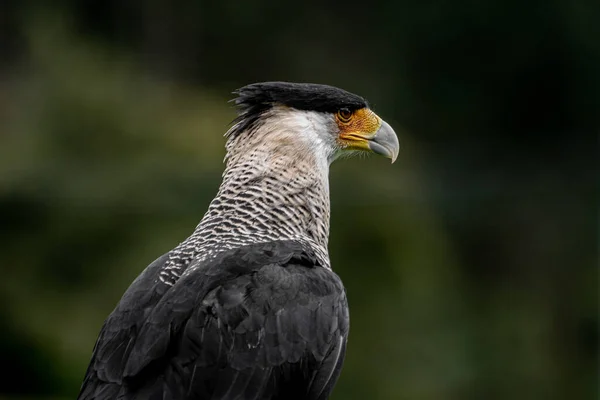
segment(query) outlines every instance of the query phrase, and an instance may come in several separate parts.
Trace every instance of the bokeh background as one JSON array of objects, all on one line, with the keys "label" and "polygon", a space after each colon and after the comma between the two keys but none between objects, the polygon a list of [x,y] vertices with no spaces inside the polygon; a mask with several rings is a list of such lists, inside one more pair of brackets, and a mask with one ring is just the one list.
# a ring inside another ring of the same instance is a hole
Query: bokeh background
[{"label": "bokeh background", "polygon": [[347,361],[332,399],[598,399],[598,153],[600,73],[599,3],[591,1],[456,0],[339,2],[209,1],[4,1],[0,2],[0,352],[0,399],[75,399],[100,326],[133,278],[154,258],[178,244],[193,230],[217,189],[223,167],[224,133],[234,116],[231,91],[245,84],[265,80],[309,81],[337,85],[367,97],[375,110],[398,130],[402,148],[396,165],[379,158],[342,160],[331,169],[332,223],[330,249],[333,266],[347,286],[352,320]]}]

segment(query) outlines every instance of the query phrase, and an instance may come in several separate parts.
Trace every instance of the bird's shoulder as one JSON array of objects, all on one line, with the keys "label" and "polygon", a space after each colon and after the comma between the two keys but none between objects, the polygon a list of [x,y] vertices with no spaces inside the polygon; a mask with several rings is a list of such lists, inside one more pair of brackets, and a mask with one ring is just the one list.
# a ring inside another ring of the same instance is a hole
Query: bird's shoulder
[{"label": "bird's shoulder", "polygon": [[[243,354],[250,353],[247,359],[265,366],[297,361],[310,345],[316,345],[312,350],[316,358],[323,359],[335,333],[346,336],[348,321],[346,296],[341,280],[334,272],[319,265],[315,254],[310,248],[294,241],[275,241],[266,243],[255,244],[224,252],[213,259],[200,265],[190,267],[188,271],[163,297],[146,320],[133,347],[124,372],[126,376],[136,376],[153,361],[165,356],[175,341],[178,348],[203,341],[202,349],[180,353],[193,357],[216,361],[226,353],[220,353],[221,347],[230,348],[227,358],[235,366],[246,367]],[[284,348],[293,344],[299,345],[294,354],[285,351],[267,356],[265,349],[271,347]],[[237,346],[248,346],[248,342],[254,344],[257,354]],[[325,332],[321,338],[316,334]]]}]

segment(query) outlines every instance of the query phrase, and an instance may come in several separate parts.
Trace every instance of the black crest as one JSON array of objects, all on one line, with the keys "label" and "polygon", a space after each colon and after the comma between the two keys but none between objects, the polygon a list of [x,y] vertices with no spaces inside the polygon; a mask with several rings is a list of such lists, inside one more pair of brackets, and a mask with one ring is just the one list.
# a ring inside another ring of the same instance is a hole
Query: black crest
[{"label": "black crest", "polygon": [[322,112],[336,112],[342,108],[347,108],[351,111],[362,108],[367,106],[366,100],[359,96],[335,87],[321,84],[301,83],[279,82],[263,82],[248,85],[239,89],[235,93],[239,96],[234,102],[243,110],[249,107],[262,106],[270,106],[277,103],[303,110],[317,111]]},{"label": "black crest", "polygon": [[245,130],[255,123],[262,114],[276,104],[280,104],[302,110],[334,113],[343,108],[352,111],[369,106],[365,99],[357,95],[329,85],[306,83],[276,82],[264,82],[246,85],[233,93],[239,95],[234,101],[239,110],[239,116],[236,120],[237,126],[233,134]]}]

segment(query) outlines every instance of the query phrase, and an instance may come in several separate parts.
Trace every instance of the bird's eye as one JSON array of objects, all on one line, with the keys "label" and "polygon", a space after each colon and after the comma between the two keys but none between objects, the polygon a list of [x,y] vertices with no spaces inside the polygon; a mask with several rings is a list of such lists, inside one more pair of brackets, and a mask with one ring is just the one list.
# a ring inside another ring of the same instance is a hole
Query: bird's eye
[{"label": "bird's eye", "polygon": [[342,108],[344,109],[340,109],[337,114],[338,118],[340,121],[345,123],[349,122],[352,116],[352,112],[348,109],[346,108]]}]

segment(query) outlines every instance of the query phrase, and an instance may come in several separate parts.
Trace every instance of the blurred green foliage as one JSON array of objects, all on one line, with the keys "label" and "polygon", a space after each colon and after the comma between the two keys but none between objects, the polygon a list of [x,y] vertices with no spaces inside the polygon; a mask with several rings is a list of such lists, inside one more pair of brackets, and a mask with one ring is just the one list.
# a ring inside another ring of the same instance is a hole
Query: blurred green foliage
[{"label": "blurred green foliage", "polygon": [[347,286],[351,310],[351,332],[346,364],[332,399],[595,399],[598,369],[597,256],[597,145],[598,53],[594,51],[593,5],[532,2],[448,3],[377,2],[339,7],[312,2],[290,5],[265,1],[164,3],[74,2],[5,2],[0,17],[0,279],[0,353],[7,369],[0,379],[0,397],[75,398],[100,326],[131,281],[153,259],[174,247],[193,230],[219,185],[224,151],[222,137],[234,115],[229,93],[243,84],[260,80],[303,80],[335,84],[367,96],[376,110],[398,130],[403,147],[398,163],[391,167],[382,159],[340,161],[331,168],[332,220],[330,251],[333,266]]}]

